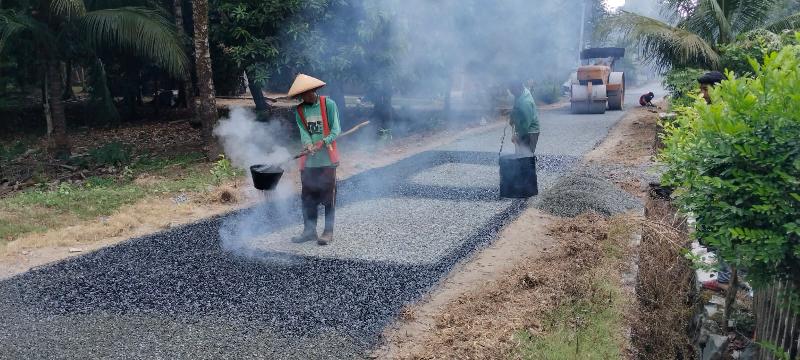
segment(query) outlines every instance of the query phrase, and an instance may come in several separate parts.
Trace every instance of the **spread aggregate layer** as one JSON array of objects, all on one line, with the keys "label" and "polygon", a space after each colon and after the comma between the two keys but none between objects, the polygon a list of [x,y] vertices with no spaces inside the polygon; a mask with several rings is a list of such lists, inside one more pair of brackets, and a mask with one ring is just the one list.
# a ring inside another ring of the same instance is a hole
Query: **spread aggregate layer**
[{"label": "spread aggregate layer", "polygon": [[[299,233],[300,208],[297,196],[246,209],[126,242],[29,271],[0,283],[0,359],[79,358],[272,358],[276,359],[363,358],[380,340],[380,334],[406,304],[420,298],[459,261],[492,241],[503,227],[536,200],[502,199],[498,196],[497,150],[502,128],[459,139],[435,151],[425,152],[382,168],[367,171],[339,183],[336,239],[326,248],[311,243],[292,243],[289,238]],[[563,110],[542,112],[542,139],[574,133],[570,141],[542,140],[537,151],[540,191],[545,191],[577,164],[580,156],[600,142],[622,113],[612,111],[603,116],[574,116]],[[253,227],[242,242],[224,245],[220,235],[244,222]]]}]

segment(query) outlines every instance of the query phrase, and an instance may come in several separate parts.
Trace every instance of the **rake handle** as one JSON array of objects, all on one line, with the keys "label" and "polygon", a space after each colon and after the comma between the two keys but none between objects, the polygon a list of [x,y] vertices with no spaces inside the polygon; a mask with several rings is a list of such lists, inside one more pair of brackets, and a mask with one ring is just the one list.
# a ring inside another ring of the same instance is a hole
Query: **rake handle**
[{"label": "rake handle", "polygon": [[[361,128],[364,127],[370,123],[370,121],[365,121],[342,133],[338,135],[337,139],[351,134],[355,132]],[[303,156],[305,156],[311,154],[312,152],[308,150],[303,150],[298,154],[293,157],[293,159],[297,159]]]}]

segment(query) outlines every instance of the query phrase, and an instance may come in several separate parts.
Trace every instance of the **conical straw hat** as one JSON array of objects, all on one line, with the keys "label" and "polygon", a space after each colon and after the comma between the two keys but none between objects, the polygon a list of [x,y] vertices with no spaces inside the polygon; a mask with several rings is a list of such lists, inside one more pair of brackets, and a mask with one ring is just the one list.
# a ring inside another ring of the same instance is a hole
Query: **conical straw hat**
[{"label": "conical straw hat", "polygon": [[299,74],[296,78],[291,87],[287,95],[289,97],[294,97],[307,91],[317,89],[326,85],[326,83],[320,80],[310,76],[303,74]]}]

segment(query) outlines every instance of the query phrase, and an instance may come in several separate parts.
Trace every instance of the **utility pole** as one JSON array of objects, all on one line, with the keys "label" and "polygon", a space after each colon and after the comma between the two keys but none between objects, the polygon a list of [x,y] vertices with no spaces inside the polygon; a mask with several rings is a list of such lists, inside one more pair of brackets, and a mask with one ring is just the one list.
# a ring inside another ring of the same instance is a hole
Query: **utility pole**
[{"label": "utility pole", "polygon": [[584,47],[585,25],[588,0],[583,0],[582,10],[581,17],[579,42],[578,55],[578,66],[581,63],[580,54]]}]

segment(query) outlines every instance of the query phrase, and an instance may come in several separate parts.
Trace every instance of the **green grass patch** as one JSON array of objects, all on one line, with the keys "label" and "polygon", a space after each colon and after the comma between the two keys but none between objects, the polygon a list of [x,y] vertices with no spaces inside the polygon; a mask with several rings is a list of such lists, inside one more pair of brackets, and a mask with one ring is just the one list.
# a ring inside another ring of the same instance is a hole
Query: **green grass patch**
[{"label": "green grass patch", "polygon": [[[40,187],[31,189],[0,200],[0,244],[33,232],[42,232],[55,228],[73,225],[77,222],[110,215],[123,206],[133,204],[149,196],[165,196],[185,192],[202,192],[223,181],[228,181],[242,174],[241,170],[224,173],[210,171],[211,167],[202,161],[202,155],[194,154],[186,154],[169,157],[156,157],[140,159],[128,167],[123,180],[113,177],[91,177],[79,185],[63,183],[54,189]],[[160,176],[159,180],[141,186],[132,180],[145,173]]]},{"label": "green grass patch", "polygon": [[619,268],[626,258],[626,245],[631,233],[632,228],[624,223],[612,223],[608,230],[608,236],[599,244],[603,255],[596,265],[578,277],[564,280],[579,282],[578,289],[568,302],[562,305],[549,315],[543,322],[545,328],[543,335],[532,335],[526,331],[518,332],[517,337],[521,344],[518,348],[519,353],[523,359],[569,360],[576,359],[622,359],[625,346],[624,329],[626,325],[624,309],[626,301],[623,294],[619,277]]},{"label": "green grass patch", "polygon": [[618,290],[609,284],[596,284],[603,288],[607,288],[608,292],[602,296],[595,294],[594,299],[581,300],[571,304],[562,306],[547,319],[546,335],[540,336],[533,336],[526,332],[519,333],[518,338],[522,342],[521,351],[522,357],[526,359],[570,360],[575,359],[617,359],[622,358],[621,350],[622,346],[621,330],[624,325],[623,315]]}]

